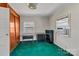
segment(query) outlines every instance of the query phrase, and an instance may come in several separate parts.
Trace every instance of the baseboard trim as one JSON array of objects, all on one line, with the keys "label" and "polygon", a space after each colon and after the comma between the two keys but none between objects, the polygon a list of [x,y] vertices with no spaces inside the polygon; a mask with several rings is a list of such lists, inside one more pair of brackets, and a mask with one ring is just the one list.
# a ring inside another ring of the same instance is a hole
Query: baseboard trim
[{"label": "baseboard trim", "polygon": [[58,44],[57,43],[53,43],[62,49],[66,51],[72,55],[73,57],[74,55],[70,50],[66,49],[65,49]]}]

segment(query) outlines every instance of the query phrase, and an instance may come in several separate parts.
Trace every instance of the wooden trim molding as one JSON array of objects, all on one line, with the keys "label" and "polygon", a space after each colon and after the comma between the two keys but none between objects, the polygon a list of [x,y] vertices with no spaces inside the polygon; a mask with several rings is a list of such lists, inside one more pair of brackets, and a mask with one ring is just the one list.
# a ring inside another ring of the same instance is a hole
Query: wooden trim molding
[{"label": "wooden trim molding", "polygon": [[7,8],[8,6],[8,4],[6,3],[0,3],[0,7],[4,7]]}]

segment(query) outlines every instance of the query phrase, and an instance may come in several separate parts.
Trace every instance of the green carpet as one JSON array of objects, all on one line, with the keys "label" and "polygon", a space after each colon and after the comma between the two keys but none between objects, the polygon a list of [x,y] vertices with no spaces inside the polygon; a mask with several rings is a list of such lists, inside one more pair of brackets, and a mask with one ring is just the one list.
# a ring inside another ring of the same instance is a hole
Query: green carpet
[{"label": "green carpet", "polygon": [[46,42],[21,42],[10,54],[10,56],[71,56],[73,55],[68,52],[62,49],[56,45],[55,44],[51,44]]}]

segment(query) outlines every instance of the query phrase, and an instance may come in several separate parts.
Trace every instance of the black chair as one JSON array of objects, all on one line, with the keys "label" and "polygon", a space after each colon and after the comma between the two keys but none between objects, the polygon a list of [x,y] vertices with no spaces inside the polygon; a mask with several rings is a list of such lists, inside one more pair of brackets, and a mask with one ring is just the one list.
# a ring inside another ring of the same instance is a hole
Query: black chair
[{"label": "black chair", "polygon": [[53,43],[54,39],[54,31],[52,30],[45,30],[46,36],[45,38],[47,42],[52,43]]}]

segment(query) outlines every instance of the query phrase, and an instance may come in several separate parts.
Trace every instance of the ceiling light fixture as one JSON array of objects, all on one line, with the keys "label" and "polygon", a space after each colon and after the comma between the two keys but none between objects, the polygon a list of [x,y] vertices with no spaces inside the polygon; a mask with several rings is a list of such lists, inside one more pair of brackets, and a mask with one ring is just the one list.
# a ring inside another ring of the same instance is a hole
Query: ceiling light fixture
[{"label": "ceiling light fixture", "polygon": [[27,3],[28,8],[33,9],[37,9],[37,3]]}]

